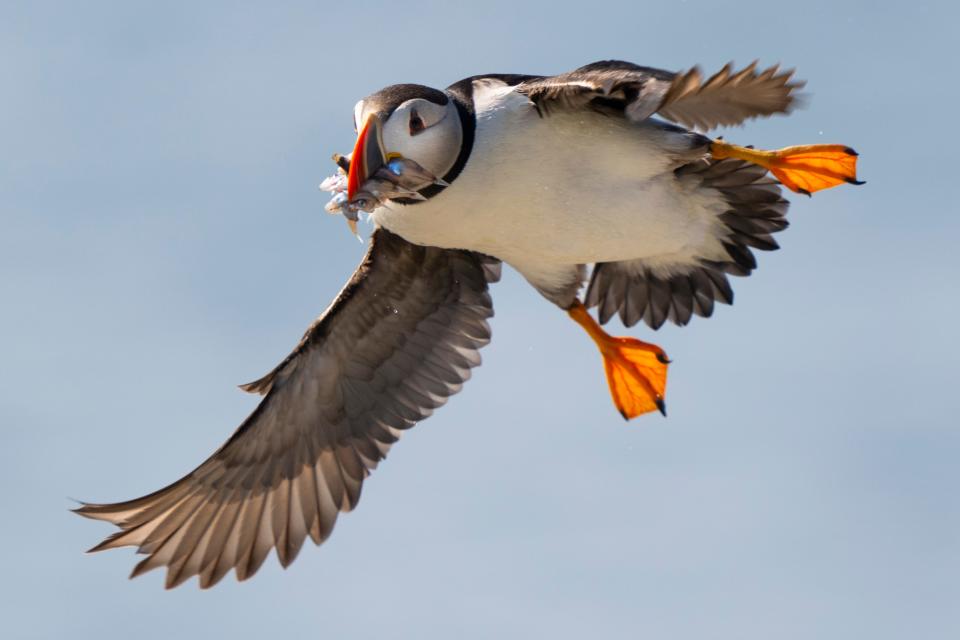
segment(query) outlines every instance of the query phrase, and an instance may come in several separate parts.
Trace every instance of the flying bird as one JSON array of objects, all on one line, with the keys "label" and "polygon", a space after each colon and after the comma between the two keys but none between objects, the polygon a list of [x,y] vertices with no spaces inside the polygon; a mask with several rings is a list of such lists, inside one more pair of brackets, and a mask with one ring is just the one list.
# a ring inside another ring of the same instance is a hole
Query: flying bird
[{"label": "flying bird", "polygon": [[215,584],[233,568],[239,581],[253,576],[273,548],[284,568],[294,560],[308,536],[318,545],[330,535],[339,513],[356,507],[363,481],[404,431],[429,415],[463,386],[490,336],[491,298],[488,289],[504,261],[522,274],[534,289],[581,325],[599,348],[614,405],[625,419],[656,410],[664,413],[669,358],[661,347],[632,338],[611,336],[600,326],[617,315],[628,328],[642,321],[652,329],[712,315],[716,303],[732,304],[733,292],[727,276],[748,276],[756,266],[753,251],[779,248],[772,235],[788,226],[780,185],[804,195],[856,179],[856,152],[843,145],[809,145],[764,152],[706,136],[706,130],[793,110],[802,84],[776,66],[761,70],[754,63],[735,73],[730,65],[705,80],[698,68],[679,74],[619,61],[602,61],[556,76],[496,74],[469,77],[441,90],[414,84],[391,85],[358,102],[353,112],[358,137],[351,155],[333,156],[340,169],[322,187],[334,193],[327,210],[344,216],[354,230],[360,212],[368,213],[375,226],[368,251],[349,282],[278,367],[241,388],[264,398],[224,445],[186,477],[148,496],[113,504],[82,503],[76,513],[115,524],[120,529],[90,551],[129,546],[146,555],[130,576],[167,566],[166,587],[175,587],[196,574],[203,589]]}]

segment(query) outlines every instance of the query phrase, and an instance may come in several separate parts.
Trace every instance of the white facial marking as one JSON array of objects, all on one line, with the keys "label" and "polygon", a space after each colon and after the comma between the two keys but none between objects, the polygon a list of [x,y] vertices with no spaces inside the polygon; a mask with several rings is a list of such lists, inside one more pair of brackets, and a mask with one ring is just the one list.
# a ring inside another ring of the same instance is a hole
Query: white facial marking
[{"label": "white facial marking", "polygon": [[383,141],[386,153],[397,153],[416,162],[435,175],[441,177],[447,173],[453,165],[460,152],[462,141],[462,128],[455,104],[451,99],[445,106],[423,99],[416,98],[406,101],[393,111],[383,126]]}]

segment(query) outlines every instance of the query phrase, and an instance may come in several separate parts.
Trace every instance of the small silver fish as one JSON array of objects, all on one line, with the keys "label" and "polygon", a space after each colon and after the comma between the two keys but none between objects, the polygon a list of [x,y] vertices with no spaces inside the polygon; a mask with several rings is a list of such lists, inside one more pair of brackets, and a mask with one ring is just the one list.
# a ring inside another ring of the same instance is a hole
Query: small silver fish
[{"label": "small silver fish", "polygon": [[385,164],[385,169],[397,178],[397,183],[410,190],[417,191],[433,184],[444,186],[450,185],[430,172],[414,161],[406,158],[393,158]]},{"label": "small silver fish", "polygon": [[325,210],[329,213],[334,214],[338,214],[342,212],[343,208],[347,205],[348,201],[346,191],[339,191],[334,194],[329,202],[325,206]]},{"label": "small silver fish", "polygon": [[392,199],[426,200],[419,190],[434,184],[445,186],[450,186],[414,161],[406,158],[393,158],[377,170],[360,188],[353,198],[348,198],[349,166],[349,158],[335,154],[334,159],[340,170],[335,174],[324,179],[319,186],[321,190],[332,193],[331,199],[325,206],[325,210],[332,214],[343,214],[352,232],[357,236],[357,223],[360,211],[370,213],[386,201]]},{"label": "small silver fish", "polygon": [[319,186],[320,190],[330,192],[345,192],[347,189],[347,175],[339,172],[338,174],[325,178]]}]

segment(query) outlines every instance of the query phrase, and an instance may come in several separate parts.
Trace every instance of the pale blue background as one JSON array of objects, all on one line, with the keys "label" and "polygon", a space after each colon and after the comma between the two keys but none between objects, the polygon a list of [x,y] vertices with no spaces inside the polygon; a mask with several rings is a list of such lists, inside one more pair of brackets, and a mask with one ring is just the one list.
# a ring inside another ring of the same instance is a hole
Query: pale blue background
[{"label": "pale blue background", "polygon": [[[809,2],[559,3],[488,2],[469,4],[343,1],[334,3],[83,3],[4,2],[0,11],[0,402],[2,499],[0,617],[3,637],[500,638],[960,638],[960,432],[958,428],[958,275],[956,8],[938,3]],[[353,102],[388,83],[411,81],[443,86],[467,75],[488,72],[556,73],[608,56],[679,70],[699,62],[712,72],[728,60],[794,64],[810,82],[807,110],[725,133],[732,140],[764,146],[841,141],[862,151],[861,175],[870,184],[796,199],[780,253],[762,255],[758,273],[735,283],[737,304],[681,330],[630,332],[663,345],[672,357],[668,420],[652,415],[625,425],[610,404],[595,348],[576,326],[510,272],[496,288],[495,339],[462,396],[406,436],[367,484],[358,512],[344,516],[325,547],[308,546],[286,573],[271,558],[253,581],[199,592],[194,583],[165,593],[160,571],[128,583],[135,557],[128,549],[89,557],[80,553],[112,530],[68,513],[68,496],[100,502],[135,497],[178,478],[219,445],[257,401],[232,386],[256,378],[281,359],[346,280],[363,252],[341,221],[325,214],[317,183],[331,172],[330,153],[350,150]]]}]

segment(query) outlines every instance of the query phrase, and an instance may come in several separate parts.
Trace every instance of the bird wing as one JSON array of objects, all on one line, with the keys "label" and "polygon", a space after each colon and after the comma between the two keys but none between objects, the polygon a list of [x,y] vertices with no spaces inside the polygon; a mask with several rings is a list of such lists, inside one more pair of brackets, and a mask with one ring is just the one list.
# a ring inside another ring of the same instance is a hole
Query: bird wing
[{"label": "bird wing", "polygon": [[571,109],[587,108],[620,114],[637,123],[655,114],[690,128],[706,130],[719,126],[737,125],[748,119],[778,113],[788,113],[797,103],[796,91],[805,83],[791,81],[793,70],[780,71],[777,65],[757,72],[756,61],[735,74],[729,64],[705,81],[697,67],[680,74],[621,61],[603,61],[590,64],[565,74],[531,80],[519,85],[518,90],[526,95],[542,114],[556,108]]},{"label": "bird wing", "polygon": [[220,449],[186,477],[146,497],[115,504],[84,504],[76,510],[81,515],[114,523],[121,529],[91,551],[132,545],[148,557],[138,564],[130,577],[166,565],[166,587],[174,587],[198,574],[201,588],[214,585],[233,567],[240,581],[254,574],[274,547],[283,567],[294,560],[308,534],[318,545],[330,534],[338,514],[356,507],[363,481],[405,429],[424,418],[460,389],[480,360],[478,350],[490,340],[489,318],[494,314],[487,284],[498,279],[500,262],[477,253],[416,246],[383,229],[377,229],[362,264],[329,308],[312,324],[295,350],[267,376],[242,388],[266,397]]}]

